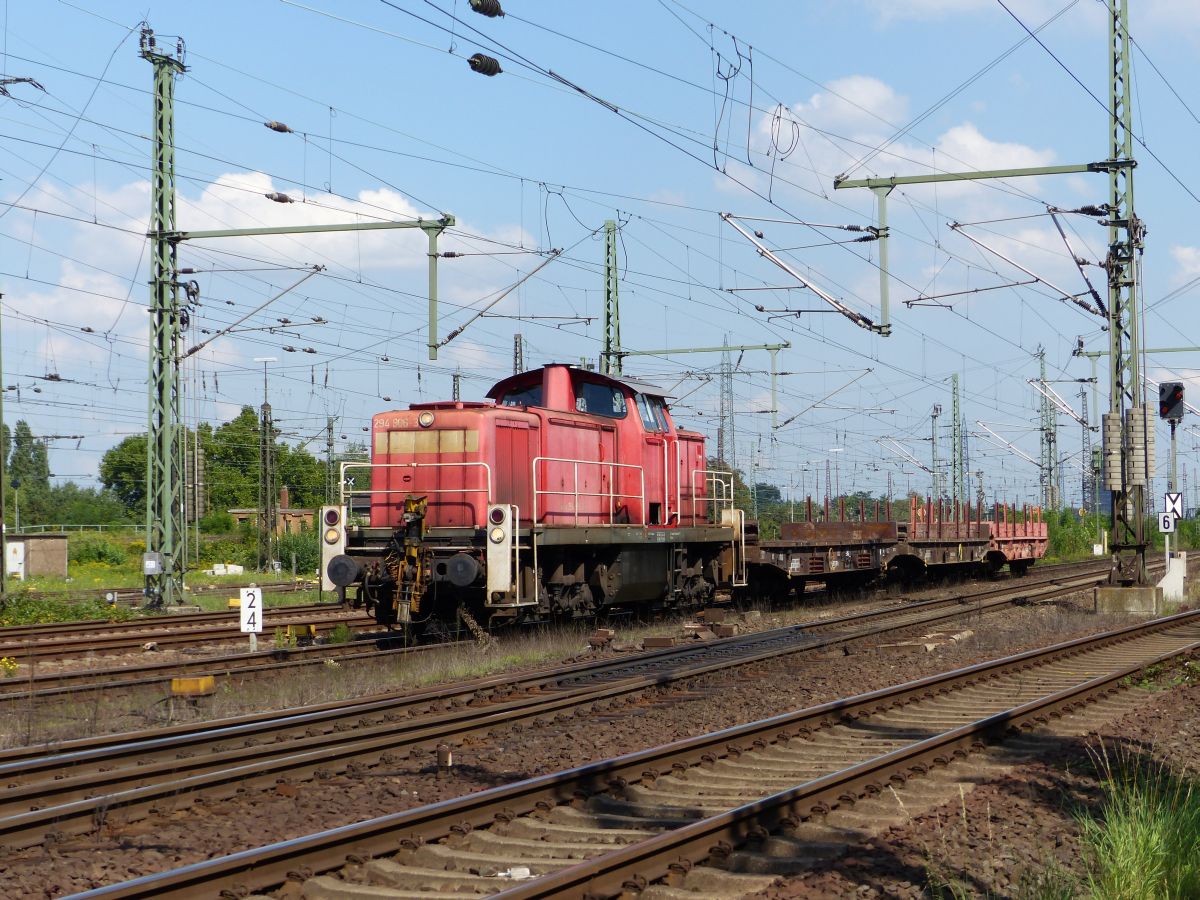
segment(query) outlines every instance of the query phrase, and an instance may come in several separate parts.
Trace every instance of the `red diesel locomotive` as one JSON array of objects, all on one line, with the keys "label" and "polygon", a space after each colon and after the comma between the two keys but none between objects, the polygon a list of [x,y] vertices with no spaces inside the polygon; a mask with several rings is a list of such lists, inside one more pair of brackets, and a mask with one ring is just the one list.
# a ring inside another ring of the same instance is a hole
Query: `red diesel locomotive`
[{"label": "red diesel locomotive", "polygon": [[[466,613],[491,627],[509,622],[561,619],[622,607],[670,608],[706,604],[718,587],[745,584],[744,514],[732,505],[732,475],[708,469],[704,435],[676,428],[662,389],[568,365],[553,364],[499,381],[486,395],[491,402],[435,402],[375,415],[372,426],[371,463],[344,465],[343,483],[354,482],[355,469],[369,469],[369,487],[345,490],[350,504],[322,509],[322,578],[325,588],[370,609],[381,624],[442,626]],[[355,496],[370,500],[360,509]]]}]

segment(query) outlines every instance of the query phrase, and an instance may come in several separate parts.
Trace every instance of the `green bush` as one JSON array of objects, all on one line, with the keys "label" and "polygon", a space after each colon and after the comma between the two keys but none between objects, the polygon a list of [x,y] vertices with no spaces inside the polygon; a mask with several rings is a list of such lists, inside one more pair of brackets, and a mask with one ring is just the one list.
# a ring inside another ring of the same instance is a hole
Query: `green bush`
[{"label": "green bush", "polygon": [[213,510],[200,519],[199,526],[202,533],[209,534],[229,534],[234,532],[237,526],[233,516],[225,510]]},{"label": "green bush", "polygon": [[284,571],[291,572],[292,556],[295,555],[297,574],[302,575],[310,574],[320,566],[320,551],[318,541],[318,533],[313,529],[305,528],[297,533],[289,533],[281,535],[278,540],[277,556]]},{"label": "green bush", "polygon": [[[1048,541],[1047,556],[1058,559],[1067,559],[1091,556],[1093,544],[1097,542],[1097,528],[1098,516],[1092,515],[1080,518],[1074,510],[1065,509],[1055,512],[1047,512],[1047,523]],[[1101,527],[1107,530],[1108,526],[1107,517],[1102,517]]]},{"label": "green bush", "polygon": [[101,537],[85,536],[69,539],[69,562],[74,563],[103,563],[111,565],[121,565],[127,562],[127,554],[122,547]]},{"label": "green bush", "polygon": [[62,600],[32,597],[25,591],[20,589],[10,593],[0,605],[0,626],[40,624],[88,620],[125,621],[135,618],[134,612],[128,608],[112,606],[100,599],[72,602]]}]

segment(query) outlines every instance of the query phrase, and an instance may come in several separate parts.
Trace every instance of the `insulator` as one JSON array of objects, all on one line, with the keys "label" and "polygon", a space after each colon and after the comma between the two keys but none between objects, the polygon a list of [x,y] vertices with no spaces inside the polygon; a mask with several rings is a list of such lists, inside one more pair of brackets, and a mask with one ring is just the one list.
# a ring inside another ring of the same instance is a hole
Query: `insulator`
[{"label": "insulator", "polygon": [[278,192],[272,192],[264,195],[266,198],[278,203],[291,203],[295,202],[291,197],[284,193]]},{"label": "insulator", "polygon": [[1091,205],[1086,205],[1081,207],[1077,211],[1077,213],[1094,216],[1101,216],[1106,215],[1108,211],[1106,207]]},{"label": "insulator", "polygon": [[196,270],[191,267],[185,267],[178,270],[178,274],[195,274]]},{"label": "insulator", "polygon": [[281,348],[286,352],[296,352],[296,348],[290,345],[286,345]]},{"label": "insulator", "polygon": [[453,251],[447,251],[440,254],[443,258],[457,258],[464,254]]},{"label": "insulator", "polygon": [[83,326],[80,330],[86,333],[94,333],[94,329],[89,326]]},{"label": "insulator", "polygon": [[308,347],[303,348],[303,352],[310,354],[316,354],[318,351],[314,348]]},{"label": "insulator", "polygon": [[293,133],[293,130],[285,124],[277,121],[272,120],[264,123],[265,127],[280,133]]},{"label": "insulator", "polygon": [[469,0],[471,8],[476,12],[487,17],[501,17],[505,15],[499,0]]},{"label": "insulator", "polygon": [[468,60],[468,64],[473,71],[491,77],[503,71],[498,61],[493,57],[485,55],[481,53],[474,53]]}]

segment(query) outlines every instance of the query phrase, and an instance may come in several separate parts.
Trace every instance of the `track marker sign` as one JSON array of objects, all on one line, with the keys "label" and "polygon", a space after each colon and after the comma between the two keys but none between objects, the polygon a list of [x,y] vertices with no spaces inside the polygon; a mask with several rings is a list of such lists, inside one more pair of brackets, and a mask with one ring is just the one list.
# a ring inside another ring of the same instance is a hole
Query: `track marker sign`
[{"label": "track marker sign", "polygon": [[1159,529],[1162,534],[1173,534],[1176,530],[1176,524],[1177,518],[1169,512],[1159,513]]},{"label": "track marker sign", "polygon": [[1182,493],[1178,492],[1167,492],[1164,496],[1166,512],[1176,518],[1183,518],[1183,504]]},{"label": "track marker sign", "polygon": [[262,632],[262,603],[261,590],[256,587],[249,587],[240,589],[240,632],[255,634]]}]

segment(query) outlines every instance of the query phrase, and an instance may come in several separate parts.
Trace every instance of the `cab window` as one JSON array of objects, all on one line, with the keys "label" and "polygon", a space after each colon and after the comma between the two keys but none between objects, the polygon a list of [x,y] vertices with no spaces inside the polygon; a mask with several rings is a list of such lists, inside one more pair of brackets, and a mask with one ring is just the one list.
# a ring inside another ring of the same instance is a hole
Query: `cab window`
[{"label": "cab window", "polygon": [[528,387],[512,391],[504,395],[499,405],[512,407],[521,406],[542,406],[543,386],[539,383]]},{"label": "cab window", "polygon": [[576,384],[576,411],[612,418],[625,418],[627,410],[624,394],[619,388],[607,385],[587,381]]},{"label": "cab window", "polygon": [[656,417],[659,423],[660,429],[665,432],[670,430],[665,402],[660,397],[648,397],[648,402]]},{"label": "cab window", "polygon": [[636,403],[642,423],[646,431],[651,432],[656,432],[665,430],[662,426],[657,418],[653,405],[654,399],[640,393],[636,395]]}]

